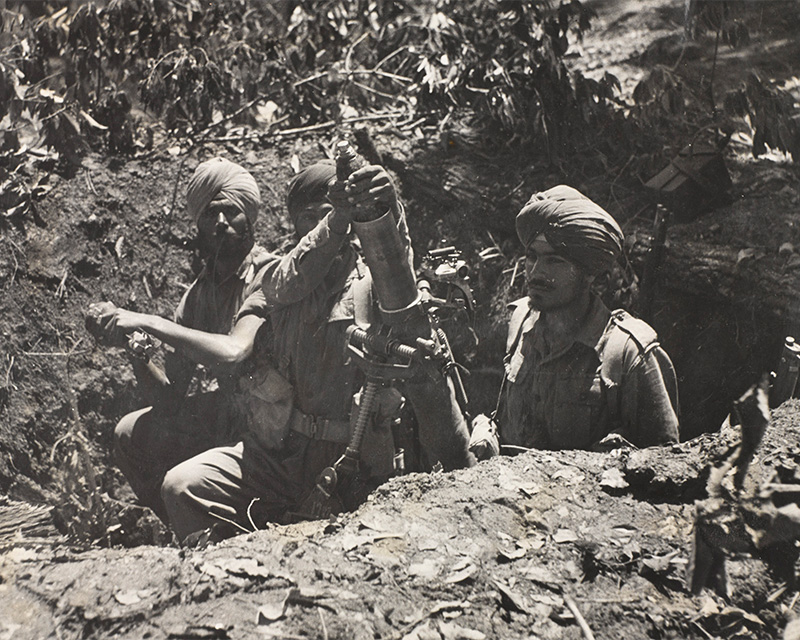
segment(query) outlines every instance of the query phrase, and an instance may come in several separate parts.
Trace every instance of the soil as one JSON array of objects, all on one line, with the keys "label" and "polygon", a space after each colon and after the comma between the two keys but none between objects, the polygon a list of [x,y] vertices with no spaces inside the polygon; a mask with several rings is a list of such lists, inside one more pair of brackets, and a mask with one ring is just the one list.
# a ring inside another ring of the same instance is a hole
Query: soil
[{"label": "soil", "polygon": [[[769,554],[743,552],[727,556],[728,593],[691,594],[687,587],[695,501],[704,499],[709,467],[739,441],[736,429],[718,430],[734,399],[776,363],[784,334],[800,333],[796,295],[800,288],[800,170],[774,153],[754,161],[742,137],[734,137],[724,156],[734,184],[733,203],[690,222],[672,224],[652,322],[680,373],[684,443],[667,450],[616,453],[534,452],[491,460],[471,470],[400,477],[379,488],[359,510],[332,520],[269,528],[201,549],[177,549],[156,519],[138,507],[110,457],[110,436],[117,419],[139,405],[133,377],[122,351],[98,347],[83,328],[83,309],[98,299],[168,317],[196,271],[192,230],[182,211],[186,182],[197,162],[220,154],[240,163],[256,176],[265,204],[257,229],[258,241],[269,249],[283,250],[294,238],[283,209],[283,193],[295,166],[321,157],[334,132],[254,143],[230,141],[176,147],[153,122],[156,151],[133,159],[92,154],[68,170],[36,169],[52,189],[37,205],[37,215],[5,226],[0,237],[0,485],[0,638],[398,638],[586,638],[580,616],[597,638],[775,638],[781,634],[797,600],[796,585],[785,582]],[[406,131],[378,121],[369,127],[372,139],[397,181],[407,206],[417,256],[433,247],[456,244],[473,266],[478,345],[461,347],[471,374],[466,380],[474,411],[491,410],[499,383],[503,303],[520,291],[501,269],[511,267],[516,252],[512,218],[530,192],[566,181],[596,198],[622,221],[633,249],[648,245],[653,221],[638,214],[646,197],[627,182],[573,168],[526,166],[510,154],[482,158],[457,126]],[[680,58],[683,2],[658,0],[643,8],[639,2],[593,2],[599,17],[570,62],[590,75],[612,71],[627,94],[653,64],[675,64],[688,82],[700,82],[712,63],[714,37],[699,38]],[[738,85],[751,67],[782,81],[797,74],[800,40],[774,19],[747,48],[720,51],[716,90]],[[797,483],[800,402],[793,401],[777,410],[751,474],[751,493],[778,468],[782,483]],[[481,263],[476,254],[495,241],[506,257],[502,267]]]},{"label": "soil", "polygon": [[[604,454],[585,452],[531,452],[512,458],[496,458],[469,470],[397,477],[378,489],[359,510],[330,520],[271,527],[201,549],[156,548],[75,551],[66,547],[14,546],[0,567],[3,623],[11,638],[248,638],[259,636],[286,638],[583,638],[572,604],[597,638],[775,638],[786,623],[782,610],[797,598],[793,587],[777,583],[767,553],[727,558],[728,597],[708,591],[694,596],[686,589],[695,508],[682,498],[701,493],[705,482],[701,468],[739,439],[731,428],[668,449]],[[791,401],[776,412],[750,476],[750,485],[761,485],[787,464],[797,470],[800,402]]]}]

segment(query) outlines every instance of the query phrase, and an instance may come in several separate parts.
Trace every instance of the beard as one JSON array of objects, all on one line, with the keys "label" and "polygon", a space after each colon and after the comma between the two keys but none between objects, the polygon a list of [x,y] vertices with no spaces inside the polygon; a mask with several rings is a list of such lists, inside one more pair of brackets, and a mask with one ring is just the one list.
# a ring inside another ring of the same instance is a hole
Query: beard
[{"label": "beard", "polygon": [[220,260],[228,260],[239,257],[243,259],[252,246],[253,240],[251,234],[239,234],[230,230],[219,233],[211,234],[200,233],[198,236],[198,246],[201,258],[205,260],[217,261]]}]

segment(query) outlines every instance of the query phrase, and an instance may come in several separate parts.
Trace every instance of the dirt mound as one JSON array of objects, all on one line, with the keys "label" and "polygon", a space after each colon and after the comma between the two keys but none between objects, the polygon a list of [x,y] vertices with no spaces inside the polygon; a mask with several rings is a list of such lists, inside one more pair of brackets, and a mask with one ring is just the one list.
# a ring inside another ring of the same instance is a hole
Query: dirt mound
[{"label": "dirt mound", "polygon": [[[201,550],[143,547],[133,550],[92,550],[84,553],[22,544],[6,555],[2,568],[4,625],[18,638],[38,638],[55,633],[60,638],[210,638],[283,637],[448,639],[588,637],[579,625],[586,625],[598,639],[655,637],[690,638],[726,637],[775,638],[785,625],[783,612],[797,599],[791,586],[778,583],[764,559],[743,554],[727,559],[728,598],[706,591],[696,597],[686,589],[694,508],[691,503],[653,499],[665,483],[684,486],[690,495],[705,483],[701,469],[739,439],[734,430],[670,448],[608,455],[585,452],[532,452],[513,458],[494,459],[469,470],[396,478],[379,489],[361,509],[328,522],[309,522],[250,533]],[[750,477],[750,491],[773,478],[777,469],[797,475],[800,457],[795,447],[787,454],[784,442],[800,440],[796,401],[777,411]]]}]

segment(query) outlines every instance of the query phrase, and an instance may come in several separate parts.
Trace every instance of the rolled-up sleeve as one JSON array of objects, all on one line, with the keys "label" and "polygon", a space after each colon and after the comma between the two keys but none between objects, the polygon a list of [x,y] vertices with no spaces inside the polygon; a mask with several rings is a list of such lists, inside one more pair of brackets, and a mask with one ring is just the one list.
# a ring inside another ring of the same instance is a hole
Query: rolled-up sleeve
[{"label": "rolled-up sleeve", "polygon": [[263,291],[266,303],[270,305],[288,305],[303,299],[321,283],[327,273],[331,264],[338,254],[342,245],[349,236],[335,232],[329,227],[329,213],[317,225],[314,229],[304,236],[292,250],[282,258],[266,268],[262,282]]}]

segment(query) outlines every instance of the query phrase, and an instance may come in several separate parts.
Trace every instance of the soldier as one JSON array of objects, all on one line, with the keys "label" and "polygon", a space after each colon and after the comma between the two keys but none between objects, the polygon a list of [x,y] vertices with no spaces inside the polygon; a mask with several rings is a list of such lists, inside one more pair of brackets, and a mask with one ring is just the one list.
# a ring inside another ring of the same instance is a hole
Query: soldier
[{"label": "soldier", "polygon": [[[346,330],[355,322],[363,326],[374,318],[370,273],[363,260],[350,228],[352,212],[358,207],[377,206],[392,210],[405,245],[410,253],[405,217],[388,174],[379,166],[368,166],[352,174],[346,191],[329,192],[336,175],[335,163],[323,160],[301,171],[291,182],[287,196],[287,208],[300,242],[282,258],[268,264],[263,273],[262,286],[272,330],[275,363],[289,390],[288,418],[282,402],[270,421],[283,437],[277,446],[267,447],[245,440],[244,450],[214,449],[181,464],[167,474],[162,491],[172,522],[191,523],[180,530],[181,538],[210,524],[209,514],[217,514],[246,527],[248,519],[259,526],[266,521],[284,523],[301,516],[302,501],[313,490],[319,473],[339,459],[350,441],[352,405],[364,377],[355,364],[348,362],[345,353]],[[446,470],[475,463],[468,449],[468,428],[455,400],[453,389],[441,376],[434,380],[425,375],[404,385],[415,408],[424,403],[424,417],[419,426],[420,438],[431,463],[438,460]],[[380,394],[377,415],[368,432],[361,455],[363,490],[343,496],[344,508],[353,508],[369,489],[393,473],[393,426],[401,400],[400,392],[388,386]],[[217,526],[215,535],[228,535]]]},{"label": "soldier", "polygon": [[[86,327],[105,344],[123,345],[134,331],[146,332],[167,345],[164,370],[147,359],[133,359],[135,374],[149,405],[122,418],[114,431],[114,457],[141,503],[149,507],[181,537],[220,521],[212,515],[176,513],[164,500],[194,477],[205,475],[209,468],[224,468],[239,476],[244,439],[267,447],[280,445],[280,425],[287,419],[292,390],[272,366],[268,348],[271,340],[261,281],[266,265],[278,259],[255,243],[253,229],[261,204],[258,186],[250,173],[228,160],[217,158],[199,164],[187,188],[187,212],[197,225],[199,251],[205,267],[181,299],[172,321],[158,316],[130,311],[108,302],[90,305]],[[218,382],[218,391],[186,395],[198,365],[206,366]],[[232,445],[219,451],[210,460],[195,456],[221,445]],[[218,515],[233,517],[237,512],[230,509]]]},{"label": "soldier", "polygon": [[[343,452],[349,436],[350,402],[362,379],[357,366],[346,362],[344,350],[346,328],[354,322],[363,326],[378,319],[373,307],[370,273],[361,256],[350,228],[353,212],[368,207],[391,211],[409,256],[411,252],[404,211],[397,199],[393,184],[385,170],[377,165],[366,166],[351,175],[344,190],[331,189],[337,173],[333,162],[323,161],[310,166],[295,177],[288,190],[287,207],[301,239],[298,245],[270,270],[263,283],[266,299],[271,305],[279,367],[294,389],[293,433],[299,447],[307,451],[308,458],[303,465],[308,474],[305,481],[313,480],[321,465],[329,464]],[[474,460],[467,450],[468,436],[467,426],[447,382],[442,377],[431,379],[423,376],[402,385],[415,410],[419,424],[421,445],[430,463],[439,461],[446,470],[473,464]],[[366,441],[362,457],[373,477],[384,477],[390,473],[393,448],[390,429],[372,429]],[[385,392],[381,404],[386,409],[395,393]]]},{"label": "soldier", "polygon": [[[623,233],[614,219],[606,211],[574,189],[563,185],[533,195],[517,216],[515,225],[526,252],[525,273],[528,296],[513,303],[504,363],[505,372],[498,412],[501,443],[519,447],[549,449],[592,449],[627,443],[642,447],[679,441],[677,383],[672,363],[649,325],[621,310],[610,312],[590,288],[595,278],[611,268],[622,247]],[[499,450],[494,424],[484,416],[476,418],[470,447],[480,457],[488,457]]]}]

